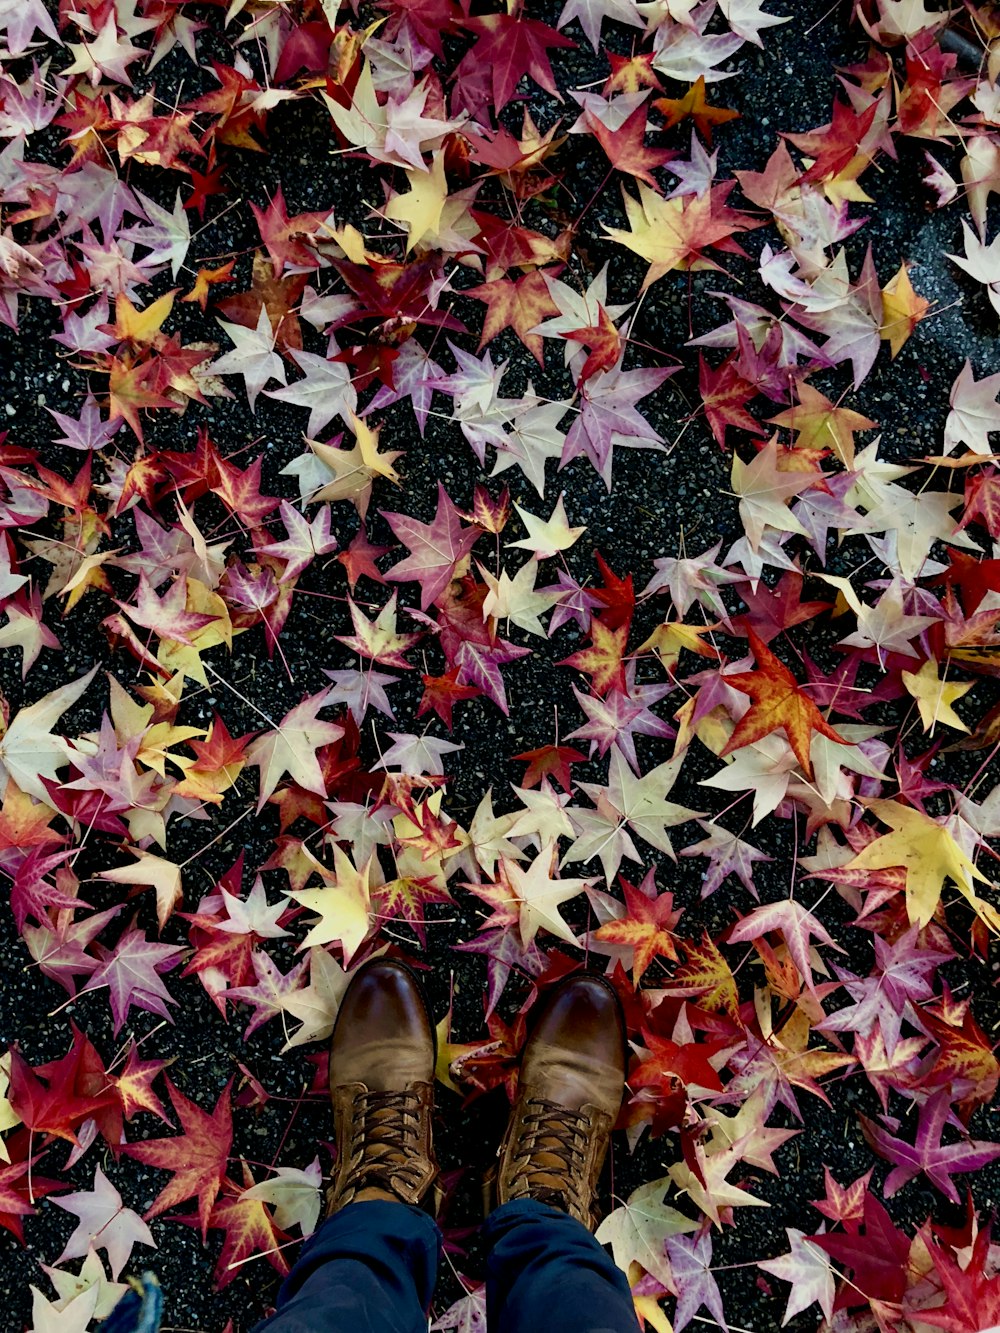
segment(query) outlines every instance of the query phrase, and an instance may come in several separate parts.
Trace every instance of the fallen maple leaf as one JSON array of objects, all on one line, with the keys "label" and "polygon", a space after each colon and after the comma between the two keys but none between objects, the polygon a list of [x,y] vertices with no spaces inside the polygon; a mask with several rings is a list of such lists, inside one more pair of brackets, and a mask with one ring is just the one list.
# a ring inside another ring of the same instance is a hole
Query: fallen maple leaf
[{"label": "fallen maple leaf", "polygon": [[0,717],[0,776],[9,775],[23,792],[41,801],[47,801],[48,795],[42,778],[55,779],[59,769],[69,761],[71,752],[66,741],[61,737],[51,734],[51,728],[61,715],[80,699],[93,679],[98,669],[96,664],[89,672],[75,680],[48,693],[34,703],[18,710],[6,726]]},{"label": "fallen maple leaf", "polygon": [[106,1251],[113,1281],[117,1281],[121,1271],[128,1263],[135,1243],[157,1248],[147,1224],[132,1210],[123,1205],[121,1196],[98,1165],[95,1169],[93,1191],[82,1190],[56,1198],[51,1202],[75,1215],[79,1222],[56,1262],[61,1264],[67,1260],[86,1256],[90,1249]]},{"label": "fallen maple leaf", "polygon": [[206,1237],[213,1205],[226,1173],[233,1132],[230,1104],[231,1081],[223,1090],[212,1113],[208,1114],[191,1101],[166,1079],[171,1101],[182,1130],[180,1135],[125,1144],[125,1152],[145,1164],[173,1172],[173,1178],[162,1189],[146,1213],[147,1218],[155,1217],[193,1196],[198,1200],[198,1216],[203,1242]]},{"label": "fallen maple leaf", "polygon": [[995,929],[1000,929],[1000,914],[975,894],[973,881],[990,883],[966,855],[947,828],[922,811],[893,800],[880,799],[869,802],[872,812],[892,830],[868,843],[846,866],[853,870],[878,869],[897,865],[906,869],[906,907],[910,921],[923,926],[931,921],[939,904],[945,878],[950,878],[978,913]]},{"label": "fallen maple leaf", "polygon": [[824,718],[815,704],[800,688],[791,673],[751,629],[748,633],[749,643],[758,667],[757,671],[731,674],[726,677],[726,684],[749,695],[754,702],[739,721],[721,753],[722,757],[779,729],[784,730],[798,762],[808,777],[813,776],[809,750],[811,733],[815,732],[841,744],[849,744]]},{"label": "fallen maple leaf", "polygon": [[261,810],[285,773],[306,790],[325,796],[326,788],[315,752],[320,747],[338,740],[345,734],[341,724],[319,720],[318,713],[329,704],[329,691],[321,691],[304,700],[286,713],[280,723],[251,743],[247,751],[247,762],[258,767],[260,772],[260,787],[257,810]]},{"label": "fallen maple leaf", "polygon": [[98,877],[112,882],[154,888],[156,893],[156,906],[158,923],[161,929],[183,897],[181,868],[173,862],[136,848],[137,861],[130,865],[100,872]]},{"label": "fallen maple leaf", "polygon": [[895,1165],[885,1180],[884,1195],[889,1199],[912,1178],[921,1172],[953,1203],[960,1203],[958,1191],[952,1179],[953,1174],[980,1170],[1000,1156],[1000,1144],[970,1139],[946,1145],[941,1142],[943,1131],[954,1118],[948,1093],[943,1091],[930,1097],[920,1108],[915,1139],[912,1145],[887,1131],[865,1116],[860,1117],[867,1142],[880,1154]]}]

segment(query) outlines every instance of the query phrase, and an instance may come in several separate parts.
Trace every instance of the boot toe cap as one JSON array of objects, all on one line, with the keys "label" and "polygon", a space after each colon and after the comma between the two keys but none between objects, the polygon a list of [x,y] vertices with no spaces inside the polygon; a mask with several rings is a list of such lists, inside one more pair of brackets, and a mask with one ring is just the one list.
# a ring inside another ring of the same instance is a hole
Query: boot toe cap
[{"label": "boot toe cap", "polygon": [[331,1084],[360,1082],[373,1090],[393,1089],[432,1079],[435,1059],[434,1033],[419,984],[405,964],[389,959],[378,959],[362,968],[350,984],[338,1012],[331,1049]]}]

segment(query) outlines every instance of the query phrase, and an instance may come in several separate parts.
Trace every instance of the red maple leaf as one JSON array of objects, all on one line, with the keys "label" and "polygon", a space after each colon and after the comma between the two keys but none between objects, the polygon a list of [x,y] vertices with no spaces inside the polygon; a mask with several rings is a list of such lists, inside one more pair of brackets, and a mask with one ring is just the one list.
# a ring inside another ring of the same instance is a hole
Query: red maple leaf
[{"label": "red maple leaf", "polygon": [[216,1286],[219,1291],[240,1275],[242,1264],[257,1256],[265,1257],[275,1270],[283,1276],[289,1272],[289,1266],[281,1247],[291,1239],[277,1227],[269,1210],[262,1201],[245,1198],[245,1192],[229,1193],[228,1189],[236,1189],[231,1182],[226,1182],[227,1191],[218,1198],[211,1210],[208,1226],[224,1230],[224,1241],[216,1267]]},{"label": "red maple leaf", "polygon": [[392,549],[388,546],[378,546],[370,542],[362,525],[346,549],[338,553],[335,558],[345,569],[351,591],[355,589],[359,576],[364,575],[381,584],[387,582],[374,562]]},{"label": "red maple leaf", "polygon": [[212,1113],[208,1114],[182,1094],[169,1080],[165,1078],[173,1107],[182,1128],[180,1135],[131,1143],[125,1146],[126,1153],[142,1162],[173,1173],[173,1178],[160,1192],[146,1214],[146,1218],[154,1217],[192,1197],[198,1200],[198,1217],[203,1241],[206,1237],[212,1209],[226,1173],[233,1132],[230,1103],[231,1081],[225,1086]]},{"label": "red maple leaf", "polygon": [[586,122],[614,168],[644,181],[658,191],[660,187],[652,173],[652,168],[661,167],[678,155],[674,150],[648,147],[644,139],[648,114],[647,104],[641,103],[628,117],[617,130],[612,131],[596,116],[590,111],[585,112]]},{"label": "red maple leaf", "polygon": [[247,469],[242,471],[226,460],[218,457],[216,478],[209,489],[223,501],[230,511],[242,519],[251,527],[256,526],[279,505],[278,497],[262,495],[260,491],[260,478],[263,459],[258,456]]},{"label": "red maple leaf", "polygon": [[528,767],[521,784],[524,788],[536,788],[545,778],[550,778],[561,787],[564,792],[569,793],[573,785],[569,767],[574,763],[586,761],[587,756],[573,747],[555,744],[547,744],[511,756],[512,760],[526,762]]},{"label": "red maple leaf", "polygon": [[40,1176],[32,1169],[42,1154],[31,1155],[31,1141],[29,1132],[22,1131],[6,1139],[5,1147],[10,1160],[0,1164],[0,1226],[8,1230],[24,1243],[23,1218],[36,1212],[34,1204],[38,1199],[55,1191],[65,1190],[67,1183]]},{"label": "red maple leaf", "polygon": [[721,755],[726,755],[778,729],[783,729],[803,771],[811,778],[812,772],[809,752],[810,734],[813,730],[841,744],[850,744],[825,719],[814,702],[801,690],[792,674],[768,648],[754,631],[749,630],[749,643],[758,667],[757,671],[732,674],[725,678],[727,684],[751,697],[754,702],[737,724]]},{"label": "red maple leaf", "polygon": [[518,13],[497,13],[460,19],[461,26],[476,36],[476,42],[455,68],[455,93],[461,104],[473,109],[484,104],[491,91],[493,110],[498,113],[511,100],[522,76],[527,75],[553,96],[559,97],[547,52],[557,48],[576,49],[576,43],[541,21]]},{"label": "red maple leaf", "polygon": [[509,1025],[498,1014],[492,1013],[487,1023],[490,1040],[458,1062],[463,1080],[467,1080],[473,1089],[467,1100],[473,1100],[484,1093],[502,1086],[512,1103],[516,1093],[520,1056],[527,1034],[526,1016],[520,1012]]},{"label": "red maple leaf", "polygon": [[452,580],[456,564],[469,553],[483,532],[475,527],[462,528],[459,512],[439,481],[437,510],[432,523],[425,524],[406,514],[382,511],[394,534],[410,551],[409,556],[388,571],[387,578],[396,582],[417,581],[420,586],[421,609],[425,611],[434,603]]},{"label": "red maple leaf", "polygon": [[189,771],[201,773],[212,773],[244,762],[244,754],[246,747],[256,734],[255,732],[247,733],[237,738],[231,736],[221,716],[216,713],[213,718],[207,739],[201,740],[194,738],[187,742],[197,756],[193,764],[189,765]]},{"label": "red maple leaf", "polygon": [[453,730],[453,708],[456,702],[477,697],[481,692],[477,687],[462,683],[458,680],[459,668],[453,667],[442,675],[432,676],[426,674],[422,676],[424,691],[416,714],[418,718],[433,710],[442,719],[449,731]]},{"label": "red maple leaf", "polygon": [[872,1192],[867,1192],[864,1199],[864,1227],[851,1234],[817,1235],[809,1237],[810,1242],[824,1250],[839,1264],[851,1269],[852,1283],[841,1283],[836,1302],[837,1308],[859,1306],[873,1300],[897,1303],[901,1300],[907,1286],[910,1239],[894,1225],[887,1211]]},{"label": "red maple leaf", "polygon": [[333,35],[330,25],[324,19],[304,22],[295,27],[283,42],[274,74],[274,83],[280,87],[301,71],[323,74],[328,67]]},{"label": "red maple leaf", "polygon": [[56,1061],[34,1067],[28,1065],[15,1045],[10,1052],[11,1062],[9,1100],[12,1108],[26,1127],[35,1132],[47,1134],[77,1143],[76,1130],[83,1121],[116,1104],[118,1098],[114,1088],[105,1076],[94,1080],[95,1069],[103,1076],[104,1067],[91,1042],[73,1024],[73,1044],[65,1056]]},{"label": "red maple leaf", "polygon": [[577,382],[578,388],[599,371],[612,369],[621,358],[623,343],[621,333],[612,321],[606,309],[600,305],[597,324],[570,330],[565,333],[566,340],[580,343],[590,351],[583,364]]},{"label": "red maple leaf", "polygon": [[[356,367],[351,379],[356,391],[361,393],[376,379],[390,389],[395,389],[393,366],[400,353],[399,346],[381,342],[374,342],[365,344],[353,344],[328,358],[332,361],[342,363]],[[404,331],[392,335],[405,339]]]},{"label": "red maple leaf", "polygon": [[967,474],[965,482],[965,506],[959,528],[963,530],[971,521],[979,520],[994,538],[1000,537],[1000,470],[994,467],[987,469]]},{"label": "red maple leaf", "polygon": [[755,588],[748,582],[739,588],[739,595],[749,608],[748,612],[732,618],[733,626],[741,633],[746,633],[752,628],[763,643],[770,643],[778,634],[795,625],[807,622],[832,608],[832,602],[818,600],[800,601],[804,579],[801,574],[792,569],[784,572],[773,590],[760,581]]},{"label": "red maple leaf", "polygon": [[193,189],[184,204],[185,210],[197,211],[200,222],[204,220],[204,213],[209,199],[225,192],[223,177],[228,164],[217,162],[215,142],[210,147],[204,173],[189,167],[190,182]]},{"label": "red maple leaf", "polygon": [[217,450],[204,427],[199,427],[194,450],[186,451],[163,451],[155,456],[169,479],[166,488],[167,493],[175,491],[180,493],[185,503],[190,505],[194,500],[207,493],[217,481],[220,458]]},{"label": "red maple leaf", "polygon": [[609,566],[599,552],[595,550],[594,554],[603,581],[602,585],[588,588],[588,592],[605,608],[600,614],[601,619],[609,629],[618,630],[630,624],[636,603],[633,582],[633,576],[630,572],[624,579],[620,579]]},{"label": "red maple leaf", "polygon": [[960,1267],[952,1253],[932,1240],[927,1227],[922,1233],[946,1299],[944,1305],[920,1310],[919,1321],[946,1329],[950,1333],[977,1333],[1000,1323],[1000,1275],[986,1276],[991,1237],[990,1226],[986,1225],[976,1235],[973,1251],[964,1268]]},{"label": "red maple leaf", "polygon": [[449,312],[436,309],[430,290],[439,277],[439,266],[428,258],[409,263],[376,259],[369,256],[369,264],[336,260],[333,265],[361,303],[361,309],[349,318],[351,323],[358,319],[377,318],[386,326],[397,328],[406,323],[415,322],[437,326],[461,333],[466,332],[465,326]]},{"label": "red maple leaf", "polygon": [[534,266],[554,261],[567,261],[570,253],[571,234],[566,231],[552,238],[493,213],[470,208],[470,215],[479,229],[474,239],[477,244],[487,251],[488,269],[491,273],[507,271],[514,268]]},{"label": "red maple leaf", "polygon": [[757,396],[757,387],[741,376],[737,367],[736,353],[727,357],[714,371],[701,353],[699,356],[699,391],[707,420],[717,443],[724,449],[727,427],[739,428],[757,436],[765,434],[758,422],[746,409],[746,404]]},{"label": "red maple leaf", "polygon": [[939,576],[942,581],[958,588],[966,615],[973,615],[989,592],[1000,593],[1000,559],[980,559],[954,548],[949,548],[949,568]]},{"label": "red maple leaf", "polygon": [[824,181],[839,174],[851,161],[858,151],[859,144],[873,124],[879,105],[876,100],[865,110],[856,114],[849,103],[838,100],[834,102],[832,120],[828,125],[803,133],[782,132],[782,137],[792,142],[805,154],[814,159],[813,163],[800,179],[806,183]]}]

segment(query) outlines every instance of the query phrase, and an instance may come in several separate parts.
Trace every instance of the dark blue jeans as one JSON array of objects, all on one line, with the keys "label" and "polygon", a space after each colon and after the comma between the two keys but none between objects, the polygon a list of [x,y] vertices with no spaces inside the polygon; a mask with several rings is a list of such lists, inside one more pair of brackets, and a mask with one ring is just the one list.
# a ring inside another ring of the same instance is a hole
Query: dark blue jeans
[{"label": "dark blue jeans", "polygon": [[[442,1236],[434,1220],[419,1208],[395,1202],[367,1201],[347,1205],[325,1222],[307,1242],[280,1291],[275,1314],[256,1327],[256,1333],[427,1333],[427,1311],[433,1296]],[[582,1224],[554,1207],[531,1200],[503,1204],[488,1217],[483,1230],[488,1249],[486,1286],[488,1322],[493,1333],[637,1333],[638,1326],[626,1276]]]}]

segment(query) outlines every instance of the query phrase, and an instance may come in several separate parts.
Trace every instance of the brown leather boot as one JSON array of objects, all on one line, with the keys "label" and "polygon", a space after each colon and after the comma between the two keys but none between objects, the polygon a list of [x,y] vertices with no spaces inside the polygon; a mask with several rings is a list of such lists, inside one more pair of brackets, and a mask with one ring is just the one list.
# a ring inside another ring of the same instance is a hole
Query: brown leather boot
[{"label": "brown leather boot", "polygon": [[601,977],[580,974],[567,979],[550,997],[523,1053],[517,1095],[499,1151],[495,1183],[497,1202],[531,1198],[560,1207],[592,1229],[596,1223],[593,1199],[625,1088],[626,1052],[624,1021],[620,1002],[612,986]]},{"label": "brown leather boot", "polygon": [[392,1199],[419,1204],[439,1172],[430,1141],[436,1040],[419,983],[409,968],[396,960],[376,959],[360,968],[342,998],[333,1034],[330,1058],[330,1084],[334,1113],[337,1159],[334,1177],[327,1195],[327,1216],[358,1197]]}]

